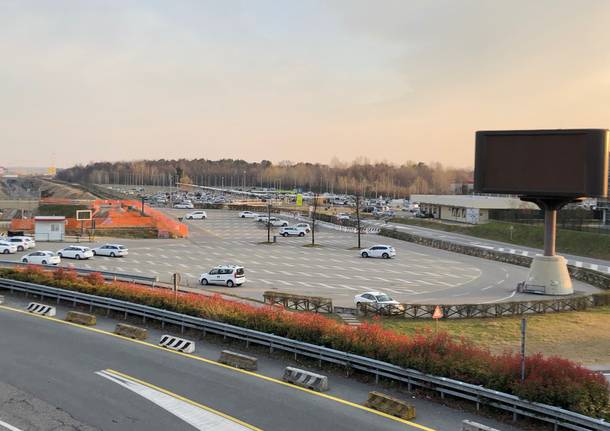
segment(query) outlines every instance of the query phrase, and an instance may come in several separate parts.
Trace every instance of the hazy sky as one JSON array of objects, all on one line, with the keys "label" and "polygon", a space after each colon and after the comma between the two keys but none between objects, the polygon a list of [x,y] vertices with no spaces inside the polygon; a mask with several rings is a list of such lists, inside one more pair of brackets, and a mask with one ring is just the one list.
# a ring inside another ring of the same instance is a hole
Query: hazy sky
[{"label": "hazy sky", "polygon": [[610,1],[510,0],[450,1],[371,0],[184,1],[0,0],[0,165],[48,165],[65,166],[99,160],[129,160],[147,158],[231,158],[329,162],[334,156],[347,161],[359,156],[399,163],[409,160],[436,161],[455,166],[473,166],[474,131],[480,129],[610,127]]}]

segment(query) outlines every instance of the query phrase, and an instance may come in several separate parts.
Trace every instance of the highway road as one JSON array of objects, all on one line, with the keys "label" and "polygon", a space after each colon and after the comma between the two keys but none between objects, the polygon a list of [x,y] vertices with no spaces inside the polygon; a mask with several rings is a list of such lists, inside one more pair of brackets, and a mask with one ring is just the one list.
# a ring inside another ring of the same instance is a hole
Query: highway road
[{"label": "highway road", "polygon": [[[456,233],[449,232],[445,232],[433,229],[397,223],[385,223],[382,221],[366,221],[367,225],[378,227],[395,228],[410,233],[419,235],[425,237],[439,239],[459,244],[475,246],[488,249],[528,256],[533,256],[544,253],[541,249],[532,248],[498,241],[494,241]],[[559,253],[567,259],[569,264],[579,267],[583,267],[606,273],[610,273],[610,262],[605,260]]]},{"label": "highway road", "polygon": [[[541,299],[537,295],[515,294],[516,285],[527,277],[527,268],[492,261],[436,249],[376,235],[363,235],[362,247],[381,243],[393,245],[397,251],[397,256],[390,260],[361,258],[354,248],[357,239],[354,234],[322,228],[316,233],[317,248],[302,247],[310,242],[310,237],[278,238],[277,245],[260,244],[267,239],[266,227],[250,219],[240,219],[237,212],[225,210],[208,210],[208,220],[187,221],[191,233],[188,239],[164,240],[115,240],[129,247],[129,256],[121,258],[96,257],[88,261],[63,260],[62,264],[89,269],[158,276],[161,281],[170,282],[171,273],[178,272],[189,286],[197,286],[199,275],[220,264],[234,263],[245,266],[247,281],[243,286],[231,290],[235,295],[261,300],[264,291],[273,290],[297,294],[330,297],[337,306],[354,306],[353,297],[358,293],[374,290],[383,291],[401,302],[438,304],[487,303],[511,300]],[[40,243],[36,249],[58,250],[67,244]],[[590,292],[595,288],[575,281],[575,291]],[[207,286],[207,291],[226,293],[227,288]],[[185,215],[186,210],[168,210],[174,217]],[[8,259],[19,260],[24,253],[18,253]]]},{"label": "highway road", "polygon": [[[115,322],[99,316],[97,329],[86,328],[56,319],[40,317],[16,311],[25,307],[25,298],[6,296],[7,304],[0,307],[0,402],[0,421],[22,431],[33,429],[69,429],[51,426],[58,423],[70,424],[74,429],[93,430],[282,430],[405,430],[454,431],[463,418],[477,420],[474,415],[418,399],[412,400],[418,411],[417,421],[411,422],[385,416],[361,406],[370,390],[385,390],[346,378],[339,372],[329,374],[330,391],[322,395],[277,381],[286,363],[259,352],[259,371],[255,373],[244,372],[214,362],[223,346],[197,340],[197,352],[192,355],[180,354],[157,347],[154,343],[161,333],[151,328],[151,344],[125,339],[109,333]],[[498,426],[492,419],[478,419],[489,425]],[[58,317],[62,318],[67,309],[59,308]],[[517,429],[502,424],[502,429],[512,431]],[[409,396],[389,391],[396,396]]]}]

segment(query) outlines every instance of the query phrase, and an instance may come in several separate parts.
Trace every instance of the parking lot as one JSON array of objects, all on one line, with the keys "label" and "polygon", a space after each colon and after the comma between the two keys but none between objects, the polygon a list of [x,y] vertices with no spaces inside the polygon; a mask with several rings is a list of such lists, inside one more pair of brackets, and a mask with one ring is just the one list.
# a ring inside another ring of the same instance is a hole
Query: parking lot
[{"label": "parking lot", "polygon": [[[124,258],[96,257],[89,260],[63,260],[62,265],[134,274],[158,276],[160,281],[169,282],[173,273],[181,273],[183,285],[198,286],[199,275],[220,264],[238,264],[245,267],[247,282],[242,286],[231,289],[221,286],[205,286],[208,291],[227,292],[245,297],[261,299],[264,291],[273,290],[297,294],[331,297],[335,305],[346,306],[353,305],[354,294],[375,290],[384,291],[400,302],[421,303],[461,303],[490,302],[541,297],[514,293],[516,285],[526,277],[527,269],[520,267],[448,252],[375,235],[362,235],[362,247],[385,243],[395,247],[398,256],[392,259],[362,259],[356,248],[356,235],[320,227],[316,231],[316,243],[319,247],[303,247],[311,242],[311,237],[279,237],[274,245],[263,244],[267,238],[266,226],[251,219],[240,219],[236,211],[222,210],[207,210],[207,220],[187,221],[190,231],[189,239],[101,239],[94,244],[85,244],[91,247],[108,242],[124,243],[129,249],[129,256]],[[38,242],[36,250],[58,250],[68,244]],[[592,291],[592,287],[576,282],[575,289],[579,291]],[[166,210],[174,217],[184,216],[188,210]],[[19,260],[24,253],[10,255],[9,260]]]}]

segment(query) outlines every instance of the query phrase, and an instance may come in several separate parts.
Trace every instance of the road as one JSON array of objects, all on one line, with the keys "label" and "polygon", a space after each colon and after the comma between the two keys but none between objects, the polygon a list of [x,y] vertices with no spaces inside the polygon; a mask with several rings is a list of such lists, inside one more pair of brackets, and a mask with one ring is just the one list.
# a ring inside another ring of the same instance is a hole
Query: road
[{"label": "road", "polygon": [[[321,246],[315,248],[303,247],[311,241],[309,237],[278,238],[278,242],[272,245],[260,244],[267,239],[266,227],[250,219],[240,219],[237,212],[225,210],[208,210],[208,220],[187,221],[191,233],[188,239],[166,240],[155,239],[117,240],[129,247],[129,256],[122,258],[96,257],[87,261],[63,260],[62,265],[144,275],[157,275],[161,281],[170,282],[171,273],[179,272],[190,287],[198,286],[198,276],[219,264],[235,263],[245,266],[247,281],[243,286],[230,290],[236,295],[260,300],[266,290],[274,290],[296,294],[329,297],[336,306],[354,306],[353,297],[358,293],[374,290],[384,291],[400,302],[440,304],[487,303],[511,300],[541,299],[535,294],[515,294],[516,285],[527,277],[527,268],[450,252],[376,235],[363,235],[362,247],[381,243],[395,246],[398,255],[390,260],[361,258],[358,251],[353,249],[356,244],[355,234],[320,228],[316,234],[316,242]],[[575,290],[582,292],[594,292],[594,287],[575,281]],[[61,249],[66,244],[38,243],[37,249]],[[227,288],[207,286],[206,291],[226,293]],[[167,210],[175,217],[185,215],[186,210]],[[9,257],[13,260],[21,260],[21,253]]]},{"label": "road", "polygon": [[[407,232],[425,237],[443,240],[459,244],[474,246],[505,252],[530,256],[544,253],[541,249],[532,248],[503,242],[479,238],[471,236],[416,226],[397,223],[385,223],[382,221],[365,221],[367,225],[378,227],[395,228]],[[579,267],[583,267],[606,273],[610,273],[610,261],[561,253],[559,253],[567,259],[569,264]]]},{"label": "road", "polygon": [[[463,418],[476,419],[473,415],[426,401],[413,399],[419,416],[414,423],[384,416],[360,406],[369,391],[384,389],[347,379],[339,372],[329,374],[330,391],[322,395],[277,381],[285,364],[259,351],[259,372],[248,373],[218,364],[207,357],[218,357],[219,350],[225,347],[198,340],[196,355],[179,354],[147,343],[124,339],[109,333],[115,322],[99,316],[97,330],[16,311],[24,308],[25,298],[7,296],[7,304],[0,307],[0,400],[8,390],[18,393],[21,401],[33,407],[19,410],[19,403],[0,403],[0,419],[21,430],[27,430],[28,424],[44,422],[51,406],[84,429],[117,430],[245,430],[249,429],[278,430],[406,430],[453,431]],[[150,328],[151,343],[159,337],[160,332]],[[61,318],[67,310],[60,307],[57,314]],[[484,419],[485,424],[497,426],[492,420]],[[407,396],[390,391],[395,396]],[[502,429],[516,430],[503,425]]]}]

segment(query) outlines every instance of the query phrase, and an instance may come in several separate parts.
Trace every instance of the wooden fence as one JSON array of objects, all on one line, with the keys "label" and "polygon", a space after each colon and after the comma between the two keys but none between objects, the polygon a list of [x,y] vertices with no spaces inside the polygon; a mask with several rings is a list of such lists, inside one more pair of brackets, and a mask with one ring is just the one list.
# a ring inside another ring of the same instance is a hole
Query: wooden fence
[{"label": "wooden fence", "polygon": [[263,295],[265,303],[273,305],[280,305],[287,309],[299,311],[307,311],[333,313],[332,299],[328,298],[310,296],[298,295],[273,291],[265,291]]}]

